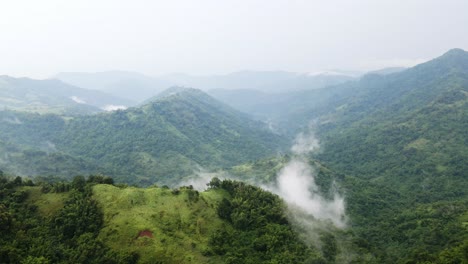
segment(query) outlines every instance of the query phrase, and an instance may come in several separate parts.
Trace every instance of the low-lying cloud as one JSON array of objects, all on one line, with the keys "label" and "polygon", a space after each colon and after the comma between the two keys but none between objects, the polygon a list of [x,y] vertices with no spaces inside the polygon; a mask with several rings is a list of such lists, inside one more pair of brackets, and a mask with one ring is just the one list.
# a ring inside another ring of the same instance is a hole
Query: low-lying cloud
[{"label": "low-lying cloud", "polygon": [[100,109],[102,109],[102,110],[106,111],[110,111],[123,110],[127,109],[127,107],[123,105],[106,105]]},{"label": "low-lying cloud", "polygon": [[15,116],[13,117],[7,117],[3,118],[3,122],[4,122],[12,124],[23,124],[23,122]]},{"label": "low-lying cloud", "polygon": [[294,158],[280,171],[276,181],[276,186],[271,190],[285,200],[291,209],[299,209],[317,219],[324,220],[329,220],[336,226],[341,228],[345,226],[345,210],[344,199],[340,194],[336,193],[333,194],[333,199],[329,200],[323,197],[320,193],[319,188],[315,182],[315,171],[306,161],[299,158]]},{"label": "low-lying cloud", "polygon": [[307,161],[305,155],[312,152],[318,151],[320,146],[319,141],[312,132],[298,134],[291,149],[295,155],[278,174],[274,191],[285,200],[290,208],[299,209],[317,219],[324,220],[329,220],[336,226],[342,228],[346,226],[345,206],[344,197],[335,191],[332,195],[333,199],[327,199],[321,195],[319,188],[316,183],[315,179],[317,175],[316,171],[311,166]]},{"label": "low-lying cloud", "polygon": [[[292,159],[279,171],[275,181],[266,185],[253,182],[249,182],[274,193],[281,197],[288,205],[288,214],[296,220],[301,219],[314,219],[324,221],[331,221],[335,227],[344,228],[346,225],[345,200],[343,196],[337,192],[333,185],[330,189],[332,193],[326,196],[331,198],[325,198],[315,180],[317,175],[316,170],[307,162],[306,154],[319,150],[319,140],[315,137],[313,133],[300,133],[296,138],[291,149],[294,155]],[[180,183],[179,186],[184,186],[191,185],[196,189],[201,191],[207,188],[206,184],[214,177],[236,180],[235,178],[225,172],[219,172],[213,173],[199,168],[194,172],[194,176]],[[312,222],[306,225],[313,226]]]},{"label": "low-lying cloud", "polygon": [[314,136],[314,134],[310,132],[306,133],[304,132],[300,132],[296,137],[293,145],[291,148],[291,150],[294,154],[299,155],[304,155],[317,150],[319,149],[319,143],[318,139]]},{"label": "low-lying cloud", "polygon": [[[293,157],[278,173],[275,181],[269,184],[261,184],[252,179],[248,183],[256,185],[280,196],[288,204],[288,213],[293,221],[302,223],[308,226],[315,226],[319,228],[317,224],[310,221],[312,219],[318,220],[326,222],[331,222],[335,227],[342,228],[346,227],[345,200],[343,196],[337,190],[335,182],[330,189],[331,193],[323,194],[316,182],[317,171],[309,164],[308,159],[306,155],[313,152],[319,151],[320,147],[319,141],[312,132],[308,132],[298,134],[291,149]],[[206,185],[212,178],[217,177],[221,179],[226,179],[237,180],[226,172],[218,172],[214,173],[198,168],[194,173],[193,177],[187,179],[178,185],[183,186],[191,185],[196,189],[201,191],[206,189]]]},{"label": "low-lying cloud", "polygon": [[70,99],[79,104],[85,104],[88,103],[84,100],[76,96],[71,96]]}]

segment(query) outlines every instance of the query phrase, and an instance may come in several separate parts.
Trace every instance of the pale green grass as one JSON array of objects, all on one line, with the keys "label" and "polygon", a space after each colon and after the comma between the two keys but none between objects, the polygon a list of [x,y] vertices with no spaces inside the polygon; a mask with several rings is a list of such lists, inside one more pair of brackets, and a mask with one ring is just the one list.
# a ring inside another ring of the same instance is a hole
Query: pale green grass
[{"label": "pale green grass", "polygon": [[408,150],[412,148],[422,150],[426,148],[430,143],[430,141],[424,138],[419,138],[411,142],[405,146],[405,150]]},{"label": "pale green grass", "polygon": [[467,229],[468,232],[468,212],[465,213],[459,217],[459,219],[461,222],[463,227]]},{"label": "pale green grass", "polygon": [[27,202],[38,206],[38,211],[42,216],[46,217],[50,217],[53,215],[64,206],[64,201],[66,201],[70,193],[41,193],[41,187],[35,186],[33,187],[25,186],[20,189],[27,191],[28,195]]},{"label": "pale green grass", "polygon": [[[130,187],[122,189],[109,185],[95,185],[93,191],[93,195],[103,210],[104,214],[104,227],[101,231],[99,237],[109,246],[115,250],[130,252],[134,251],[139,253],[141,263],[150,263],[157,260],[167,263],[218,263],[219,259],[208,258],[202,255],[207,249],[208,240],[211,233],[222,226],[223,222],[218,217],[216,211],[216,205],[226,194],[220,191],[209,191],[201,193],[198,199],[189,199],[189,190],[183,190],[178,194],[173,194],[172,190],[154,187],[145,189]],[[153,238],[138,237],[139,231],[148,230],[153,233]]]}]

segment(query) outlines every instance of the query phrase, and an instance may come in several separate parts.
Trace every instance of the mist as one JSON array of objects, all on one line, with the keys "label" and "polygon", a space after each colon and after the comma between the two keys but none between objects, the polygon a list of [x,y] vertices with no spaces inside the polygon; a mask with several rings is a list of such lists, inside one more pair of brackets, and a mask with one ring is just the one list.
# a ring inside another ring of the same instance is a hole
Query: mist
[{"label": "mist", "polygon": [[346,227],[345,200],[343,196],[337,192],[337,188],[329,188],[333,193],[330,195],[333,199],[327,199],[322,195],[320,190],[315,181],[317,174],[316,170],[308,163],[306,155],[319,150],[319,141],[312,132],[298,134],[295,139],[291,150],[294,155],[292,159],[282,168],[278,174],[274,185],[265,187],[282,198],[283,198],[288,206],[290,215],[297,218],[298,215],[307,215],[319,220],[330,221],[338,228],[342,228]]},{"label": "mist", "polygon": [[[0,26],[2,34],[0,53],[3,62],[0,68],[1,74],[47,78],[61,71],[89,71],[94,72],[119,69],[155,75],[176,72],[184,72],[194,74],[221,74],[243,70],[282,70],[298,72],[313,72],[337,69],[362,70],[366,71],[385,67],[412,66],[415,61],[433,57],[453,47],[454,42],[461,48],[468,49],[468,36],[463,25],[468,24],[468,1],[454,1],[418,0],[402,2],[361,0],[357,1],[264,1],[189,1],[183,0],[165,1],[129,0],[117,1],[59,1],[55,0],[33,1],[18,0],[14,1],[3,1],[0,11]],[[406,45],[400,45],[403,39]]]},{"label": "mist", "polygon": [[2,119],[2,121],[7,123],[14,124],[23,124],[23,122],[15,116],[11,117],[6,117]]},{"label": "mist", "polygon": [[[271,192],[281,197],[287,203],[287,215],[295,222],[303,226],[308,226],[311,232],[315,232],[315,228],[325,228],[326,225],[318,224],[316,220],[331,223],[338,228],[346,228],[345,200],[344,196],[337,191],[337,184],[334,182],[330,189],[332,193],[326,196],[333,198],[329,200],[324,196],[315,181],[317,174],[316,170],[311,166],[307,160],[307,154],[318,151],[319,149],[319,141],[312,132],[304,132],[298,134],[295,139],[291,148],[294,157],[279,171],[274,182],[267,184],[261,183],[254,180],[249,183]],[[207,184],[212,178],[216,177],[220,179],[240,180],[224,171],[216,172],[211,172],[200,167],[195,168],[192,176],[181,182],[176,186],[186,186],[190,185],[197,190],[202,191],[207,189]]]},{"label": "mist", "polygon": [[346,224],[344,197],[335,192],[332,200],[328,200],[320,195],[320,191],[315,182],[315,172],[306,161],[296,158],[289,162],[279,173],[276,183],[277,188],[272,190],[285,200],[291,209],[301,210],[317,219],[324,220],[329,220],[337,227],[344,228]]}]

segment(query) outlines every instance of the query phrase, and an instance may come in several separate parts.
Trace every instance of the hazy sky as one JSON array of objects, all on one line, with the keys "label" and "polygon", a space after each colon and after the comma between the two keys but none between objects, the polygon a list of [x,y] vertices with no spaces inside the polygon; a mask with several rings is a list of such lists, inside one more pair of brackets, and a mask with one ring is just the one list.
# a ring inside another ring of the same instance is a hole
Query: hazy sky
[{"label": "hazy sky", "polygon": [[60,71],[89,71],[126,70],[142,72],[151,75],[174,72],[185,72],[195,74],[224,73],[241,70],[280,70],[310,72],[328,69],[367,70],[389,66],[410,65],[438,56],[449,49],[456,47],[468,50],[468,0],[303,0],[194,0],[190,1],[174,0],[40,0],[0,0],[0,75],[29,76],[39,78],[48,77]]}]

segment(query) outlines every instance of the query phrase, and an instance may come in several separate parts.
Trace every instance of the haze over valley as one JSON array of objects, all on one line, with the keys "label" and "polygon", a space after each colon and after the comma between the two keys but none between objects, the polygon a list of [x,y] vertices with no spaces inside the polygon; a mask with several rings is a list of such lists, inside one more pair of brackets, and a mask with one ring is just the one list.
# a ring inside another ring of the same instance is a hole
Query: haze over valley
[{"label": "haze over valley", "polygon": [[368,1],[321,3],[310,1],[143,1],[49,1],[6,3],[0,10],[1,47],[0,86],[0,263],[468,263],[468,38],[462,25],[468,24],[468,5],[462,1],[411,1],[404,4],[391,1]]}]

